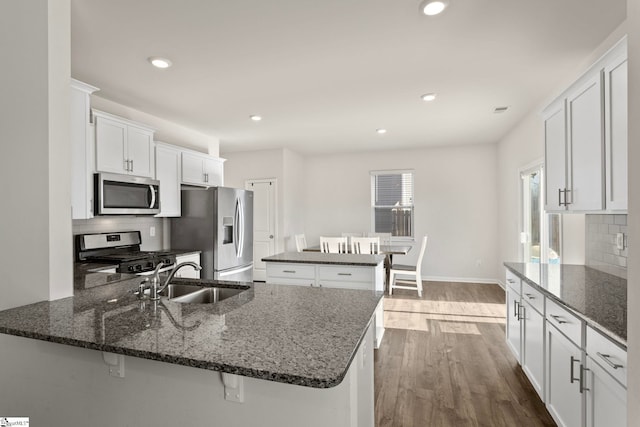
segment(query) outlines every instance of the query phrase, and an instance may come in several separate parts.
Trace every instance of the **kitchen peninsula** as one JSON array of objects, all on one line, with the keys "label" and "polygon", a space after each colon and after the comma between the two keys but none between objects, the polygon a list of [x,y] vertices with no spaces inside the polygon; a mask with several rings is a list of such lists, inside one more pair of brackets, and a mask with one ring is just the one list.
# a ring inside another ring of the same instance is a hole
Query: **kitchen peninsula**
[{"label": "kitchen peninsula", "polygon": [[184,304],[165,299],[156,302],[133,295],[141,278],[125,279],[121,281],[76,292],[75,297],[37,303],[0,312],[0,383],[20,385],[0,388],[0,413],[27,416],[37,425],[59,426],[78,425],[124,425],[327,426],[373,426],[373,331],[371,319],[382,297],[381,293],[359,290],[299,287],[187,279],[177,279],[176,283],[204,286],[239,287],[245,290],[216,304]]},{"label": "kitchen peninsula", "polygon": [[[384,293],[384,276],[383,263],[386,256],[377,254],[346,254],[311,252],[285,252],[261,259],[267,264],[266,273],[267,284],[280,284],[310,287],[354,289],[370,290],[376,293]],[[380,300],[374,321],[375,338],[374,347],[379,348],[384,332],[383,300]]]}]

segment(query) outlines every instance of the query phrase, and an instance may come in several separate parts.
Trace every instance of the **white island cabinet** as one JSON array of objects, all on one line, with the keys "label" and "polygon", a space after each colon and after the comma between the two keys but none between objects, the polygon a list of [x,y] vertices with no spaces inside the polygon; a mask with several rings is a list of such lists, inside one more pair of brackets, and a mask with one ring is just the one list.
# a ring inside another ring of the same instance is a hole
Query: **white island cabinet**
[{"label": "white island cabinet", "polygon": [[[346,254],[332,254],[313,252],[286,252],[261,259],[266,263],[266,283],[287,285],[367,290],[384,292],[384,256],[380,255]],[[374,318],[375,330],[374,348],[379,348],[384,332],[384,323],[383,300],[381,299]]]}]

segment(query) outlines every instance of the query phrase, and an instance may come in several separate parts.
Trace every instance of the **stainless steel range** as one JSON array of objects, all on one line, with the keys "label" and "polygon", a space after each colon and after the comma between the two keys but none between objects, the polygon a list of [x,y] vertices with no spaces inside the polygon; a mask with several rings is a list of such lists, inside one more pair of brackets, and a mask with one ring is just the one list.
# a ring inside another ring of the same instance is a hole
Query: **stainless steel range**
[{"label": "stainless steel range", "polygon": [[76,235],[76,260],[82,262],[112,263],[117,265],[117,272],[143,275],[152,273],[160,262],[164,264],[160,271],[166,271],[172,269],[176,262],[176,255],[170,251],[140,251],[141,235],[139,231],[86,234]]}]

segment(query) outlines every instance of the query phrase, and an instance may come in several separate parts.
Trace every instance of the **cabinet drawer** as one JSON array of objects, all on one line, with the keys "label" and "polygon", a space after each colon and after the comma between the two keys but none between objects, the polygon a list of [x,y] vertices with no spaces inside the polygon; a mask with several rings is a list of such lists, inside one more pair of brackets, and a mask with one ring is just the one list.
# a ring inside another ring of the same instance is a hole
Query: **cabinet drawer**
[{"label": "cabinet drawer", "polygon": [[531,285],[524,281],[522,281],[522,299],[532,306],[536,310],[541,314],[544,315],[544,298],[543,294],[532,287]]},{"label": "cabinet drawer", "polygon": [[582,328],[583,322],[576,316],[547,297],[546,304],[546,315],[547,321],[559,330],[579,347],[583,348],[582,335]]},{"label": "cabinet drawer", "polygon": [[316,281],[312,278],[297,278],[279,277],[275,277],[267,276],[266,283],[269,284],[282,285],[305,286],[314,286]]},{"label": "cabinet drawer", "polygon": [[373,268],[367,268],[348,266],[343,267],[335,266],[319,266],[319,277],[320,281],[326,280],[331,281],[360,282],[368,282],[373,286]]},{"label": "cabinet drawer", "polygon": [[315,279],[315,266],[311,265],[297,264],[293,264],[267,263],[267,276],[289,278],[294,278]]},{"label": "cabinet drawer", "polygon": [[589,356],[609,374],[626,387],[627,383],[627,351],[589,326],[587,326],[586,347],[586,351]]},{"label": "cabinet drawer", "polygon": [[349,282],[342,281],[336,281],[324,280],[320,282],[320,286],[330,288],[354,289],[363,290],[373,290],[373,284],[370,282],[362,282],[348,281]]},{"label": "cabinet drawer", "polygon": [[509,270],[506,270],[506,279],[507,285],[515,291],[516,291],[519,296],[521,293],[521,279],[516,275]]}]

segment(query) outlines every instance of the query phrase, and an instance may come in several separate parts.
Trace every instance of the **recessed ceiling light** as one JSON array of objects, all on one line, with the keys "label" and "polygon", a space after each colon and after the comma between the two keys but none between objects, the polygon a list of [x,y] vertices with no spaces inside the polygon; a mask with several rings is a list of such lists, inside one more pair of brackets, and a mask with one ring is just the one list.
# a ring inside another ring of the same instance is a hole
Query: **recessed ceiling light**
[{"label": "recessed ceiling light", "polygon": [[165,58],[159,57],[149,57],[148,60],[152,65],[158,68],[163,69],[169,68],[172,64],[173,63],[169,60]]},{"label": "recessed ceiling light", "polygon": [[261,121],[262,119],[262,117],[258,115],[251,115],[250,118],[251,120],[256,121]]},{"label": "recessed ceiling light", "polygon": [[383,128],[380,128],[376,129],[376,131],[378,134],[384,134],[388,131],[387,130]]},{"label": "recessed ceiling light", "polygon": [[425,0],[420,4],[420,9],[426,16],[431,16],[439,14],[444,11],[448,4],[448,0]]},{"label": "recessed ceiling light", "polygon": [[437,93],[428,93],[421,96],[421,97],[423,101],[427,101],[427,102],[435,100],[437,95],[435,94]]}]

